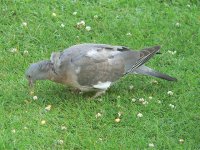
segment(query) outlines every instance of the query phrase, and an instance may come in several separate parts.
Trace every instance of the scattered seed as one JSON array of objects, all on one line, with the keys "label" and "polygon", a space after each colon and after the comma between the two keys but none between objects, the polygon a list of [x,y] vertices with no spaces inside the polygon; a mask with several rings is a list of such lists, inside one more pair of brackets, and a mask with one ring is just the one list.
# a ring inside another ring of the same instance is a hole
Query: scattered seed
[{"label": "scattered seed", "polygon": [[171,96],[173,95],[173,92],[172,91],[168,91],[167,94]]},{"label": "scattered seed", "polygon": [[159,100],[156,102],[159,104],[163,103]]},{"label": "scattered seed", "polygon": [[151,96],[149,96],[150,101],[153,97]]},{"label": "scattered seed", "polygon": [[117,123],[119,123],[121,119],[120,118],[116,118],[115,121]]},{"label": "scattered seed", "polygon": [[118,117],[121,117],[122,113],[123,112],[118,112]]},{"label": "scattered seed", "polygon": [[78,22],[77,24],[77,28],[81,28],[85,26],[85,21],[81,20],[83,21]]},{"label": "scattered seed", "polygon": [[16,130],[14,129],[11,130],[12,133],[16,133]]},{"label": "scattered seed", "polygon": [[177,52],[178,51],[174,51],[173,50],[172,55],[175,55]]},{"label": "scattered seed", "polygon": [[33,100],[37,100],[39,98],[37,96],[33,96]]},{"label": "scattered seed", "polygon": [[97,99],[99,102],[102,102],[103,100],[104,99],[101,98]]},{"label": "scattered seed", "polygon": [[60,26],[63,28],[65,27],[65,26],[62,22]]},{"label": "scattered seed", "polygon": [[10,52],[15,53],[18,51],[17,48],[12,48],[11,47]]},{"label": "scattered seed", "polygon": [[143,117],[143,114],[142,113],[138,113],[137,116],[139,118]]},{"label": "scattered seed", "polygon": [[101,117],[103,115],[100,113],[98,113],[94,116],[97,118]]},{"label": "scattered seed", "polygon": [[148,146],[152,148],[154,147],[154,144],[153,143],[149,143],[149,145]]},{"label": "scattered seed", "polygon": [[23,22],[22,25],[22,26],[26,27],[27,26],[27,22]]},{"label": "scattered seed", "polygon": [[143,101],[142,103],[143,105],[147,105],[148,103],[148,101]]},{"label": "scattered seed", "polygon": [[140,102],[144,102],[145,101],[144,98],[140,98],[139,101]]},{"label": "scattered seed", "polygon": [[173,108],[172,109],[176,107],[172,104],[169,104],[169,107]]},{"label": "scattered seed", "polygon": [[133,97],[131,101],[133,102],[136,102],[136,99],[134,98]]},{"label": "scattered seed", "polygon": [[186,6],[190,8],[192,6],[190,4],[186,4],[188,5]]},{"label": "scattered seed", "polygon": [[84,28],[88,31],[91,31],[91,27],[90,26],[86,26],[86,28]]},{"label": "scattered seed", "polygon": [[65,142],[62,140],[57,140],[57,143],[61,145]]},{"label": "scattered seed", "polygon": [[132,35],[132,34],[130,32],[125,35],[130,36]]},{"label": "scattered seed", "polygon": [[77,12],[76,11],[72,13],[75,17],[77,14]]},{"label": "scattered seed", "polygon": [[170,51],[169,49],[168,53],[172,55],[175,55],[176,53],[176,51]]},{"label": "scattered seed", "polygon": [[56,13],[52,13],[52,16],[55,17],[57,16]]},{"label": "scattered seed", "polygon": [[26,55],[28,55],[29,52],[26,50],[24,50],[23,54]]},{"label": "scattered seed", "polygon": [[94,15],[94,19],[98,19],[98,15]]},{"label": "scattered seed", "polygon": [[176,27],[180,27],[180,23],[178,22],[174,25],[176,25]]},{"label": "scattered seed", "polygon": [[43,125],[47,123],[45,122],[47,121],[43,120],[41,121],[41,125]]},{"label": "scattered seed", "polygon": [[45,108],[46,111],[50,111],[51,109],[51,105],[49,105],[46,107]]},{"label": "scattered seed", "polygon": [[158,84],[158,81],[156,80],[151,80],[151,83],[154,84]]},{"label": "scattered seed", "polygon": [[67,130],[67,127],[65,126],[61,126],[61,130]]},{"label": "scattered seed", "polygon": [[179,139],[179,143],[182,144],[184,143],[184,139]]},{"label": "scattered seed", "polygon": [[132,85],[130,85],[129,88],[131,90],[135,87]]}]

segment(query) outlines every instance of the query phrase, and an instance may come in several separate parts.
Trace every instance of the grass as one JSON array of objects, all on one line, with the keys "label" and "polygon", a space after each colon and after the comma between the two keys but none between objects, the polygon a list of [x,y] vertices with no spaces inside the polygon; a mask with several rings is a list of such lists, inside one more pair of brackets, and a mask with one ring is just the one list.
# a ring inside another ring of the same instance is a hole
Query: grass
[{"label": "grass", "polygon": [[[0,149],[149,149],[148,143],[153,143],[156,149],[200,149],[200,96],[199,60],[200,52],[200,4],[198,0],[156,1],[147,0],[143,1],[108,0],[94,1],[87,0],[74,2],[70,1],[41,1],[37,0],[7,1],[2,0],[0,4],[0,60],[1,64],[0,81]],[[67,87],[48,81],[37,82],[34,94],[38,96],[38,100],[33,100],[24,75],[26,69],[30,63],[49,58],[52,52],[62,50],[72,45],[85,42],[90,43],[106,43],[116,45],[123,45],[135,49],[156,45],[162,45],[161,53],[148,62],[148,66],[178,78],[178,82],[173,83],[158,79],[158,84],[150,83],[155,78],[135,75],[125,77],[109,89],[105,95],[95,100],[88,100],[88,94],[78,95],[69,91]],[[93,29],[89,32],[84,29],[76,29],[76,23],[83,20]],[[143,98],[149,102],[146,107],[138,102],[138,98]],[[118,112],[122,112],[121,121],[117,124],[114,119],[118,117]],[[52,105],[52,109],[47,112],[43,109],[48,105]],[[178,52],[174,55],[168,54],[168,50]],[[136,118],[139,112],[143,114],[143,118]],[[169,96],[166,91],[173,91],[173,95]],[[17,52],[10,52],[11,48],[16,48]],[[68,130],[61,130],[61,126],[66,126]],[[98,118],[94,117],[98,113],[103,115]],[[73,11],[77,11],[77,16],[72,15]],[[46,121],[46,125],[41,125],[42,120]],[[170,108],[168,104],[173,104],[175,108]],[[128,89],[130,85],[134,86],[133,90]],[[27,22],[27,26],[22,26],[23,22]],[[182,145],[178,139],[184,139]],[[23,54],[26,49],[29,55]],[[131,102],[134,97],[137,102]],[[66,27],[61,27],[62,22]],[[149,101],[149,96],[154,97]],[[132,36],[126,36],[130,32]],[[94,19],[95,14],[99,17]],[[56,12],[56,16],[51,15]]]}]

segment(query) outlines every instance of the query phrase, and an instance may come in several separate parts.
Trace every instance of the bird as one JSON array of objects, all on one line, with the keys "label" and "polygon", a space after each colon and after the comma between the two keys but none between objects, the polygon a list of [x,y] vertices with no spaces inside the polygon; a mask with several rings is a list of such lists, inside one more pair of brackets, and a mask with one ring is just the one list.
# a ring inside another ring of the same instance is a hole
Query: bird
[{"label": "bird", "polygon": [[106,90],[122,77],[129,74],[139,74],[151,76],[159,78],[170,81],[177,81],[177,79],[166,74],[158,72],[151,68],[146,66],[145,63],[156,54],[159,53],[160,46],[155,46],[146,48],[139,50],[133,50],[127,47],[123,46],[117,46],[106,44],[85,43],[74,45],[60,52],[53,52],[51,55],[50,60],[44,60],[31,64],[26,71],[25,74],[30,86],[34,85],[35,81],[40,80],[48,80],[70,86],[83,92],[88,92],[92,91],[95,92],[95,98],[101,95],[106,92]]}]

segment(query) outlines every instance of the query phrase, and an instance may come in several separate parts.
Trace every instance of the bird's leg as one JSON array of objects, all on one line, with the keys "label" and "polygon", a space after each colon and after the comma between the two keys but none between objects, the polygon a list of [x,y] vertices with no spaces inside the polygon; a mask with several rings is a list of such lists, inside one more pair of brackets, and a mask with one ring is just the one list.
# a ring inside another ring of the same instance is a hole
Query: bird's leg
[{"label": "bird's leg", "polygon": [[82,91],[80,89],[71,87],[70,86],[69,91],[72,93],[80,93]]},{"label": "bird's leg", "polygon": [[100,90],[102,91],[97,91],[96,94],[91,98],[96,98],[100,96],[106,92],[106,90]]}]

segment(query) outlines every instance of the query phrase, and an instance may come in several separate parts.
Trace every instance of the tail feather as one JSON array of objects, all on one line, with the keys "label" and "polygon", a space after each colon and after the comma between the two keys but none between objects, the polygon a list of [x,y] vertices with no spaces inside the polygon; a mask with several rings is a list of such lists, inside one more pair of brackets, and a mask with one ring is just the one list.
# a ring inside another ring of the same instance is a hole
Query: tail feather
[{"label": "tail feather", "polygon": [[155,77],[170,81],[177,81],[177,79],[168,75],[161,73],[150,68],[145,66],[140,66],[142,67],[137,68],[134,73],[142,74]]}]

